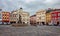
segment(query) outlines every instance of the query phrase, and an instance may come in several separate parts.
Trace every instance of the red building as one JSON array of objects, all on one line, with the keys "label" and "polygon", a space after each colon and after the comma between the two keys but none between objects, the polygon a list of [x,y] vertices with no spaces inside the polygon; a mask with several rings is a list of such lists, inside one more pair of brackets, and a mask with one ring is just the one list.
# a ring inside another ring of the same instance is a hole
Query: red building
[{"label": "red building", "polygon": [[52,11],[51,14],[51,20],[52,24],[57,25],[59,25],[60,23],[60,11]]},{"label": "red building", "polygon": [[2,22],[9,22],[10,20],[10,12],[2,12]]}]

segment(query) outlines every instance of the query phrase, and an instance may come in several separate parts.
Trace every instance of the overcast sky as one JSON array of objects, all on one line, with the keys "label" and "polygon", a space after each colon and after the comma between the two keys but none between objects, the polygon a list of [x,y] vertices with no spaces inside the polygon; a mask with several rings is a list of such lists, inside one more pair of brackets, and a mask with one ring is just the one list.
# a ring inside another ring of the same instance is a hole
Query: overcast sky
[{"label": "overcast sky", "polygon": [[0,0],[0,8],[1,8],[5,11],[10,11],[18,9],[21,7],[24,8],[22,9],[30,13],[30,15],[36,14],[35,13],[36,11],[40,9],[41,9],[54,8],[60,8],[60,0]]}]

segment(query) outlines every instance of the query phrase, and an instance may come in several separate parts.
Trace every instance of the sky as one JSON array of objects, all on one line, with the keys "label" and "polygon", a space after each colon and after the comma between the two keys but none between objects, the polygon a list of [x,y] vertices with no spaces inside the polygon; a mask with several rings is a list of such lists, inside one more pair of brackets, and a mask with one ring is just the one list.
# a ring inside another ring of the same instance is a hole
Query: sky
[{"label": "sky", "polygon": [[2,11],[10,11],[10,12],[14,10],[19,9],[21,7],[24,9],[22,10],[29,12],[31,16],[32,15],[35,14],[38,10],[42,9],[55,8],[60,8],[60,0],[0,0],[0,8],[4,10]]}]

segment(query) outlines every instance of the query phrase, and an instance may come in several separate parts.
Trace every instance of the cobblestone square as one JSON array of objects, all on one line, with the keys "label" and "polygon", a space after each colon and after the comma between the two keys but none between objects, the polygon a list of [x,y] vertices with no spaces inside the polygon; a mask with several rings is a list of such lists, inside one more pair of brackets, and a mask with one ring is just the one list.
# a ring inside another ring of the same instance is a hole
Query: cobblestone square
[{"label": "cobblestone square", "polygon": [[10,25],[0,25],[0,36],[60,36],[60,26],[36,26],[38,27],[32,26],[20,27],[13,27]]}]

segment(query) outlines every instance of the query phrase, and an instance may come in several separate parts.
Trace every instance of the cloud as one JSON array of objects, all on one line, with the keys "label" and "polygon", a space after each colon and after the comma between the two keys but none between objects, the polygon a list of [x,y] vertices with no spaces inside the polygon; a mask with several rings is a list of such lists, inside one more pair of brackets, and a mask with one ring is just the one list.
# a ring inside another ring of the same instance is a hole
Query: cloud
[{"label": "cloud", "polygon": [[54,5],[60,3],[60,0],[46,0],[43,2],[47,5]]},{"label": "cloud", "polygon": [[28,3],[36,1],[37,0],[25,0],[25,3]]},{"label": "cloud", "polygon": [[19,7],[23,7],[23,9],[31,14],[31,15],[35,13],[37,10],[41,9],[54,8],[60,8],[60,0],[0,0],[0,8],[2,8],[2,9],[7,11],[11,11],[21,8]]}]

